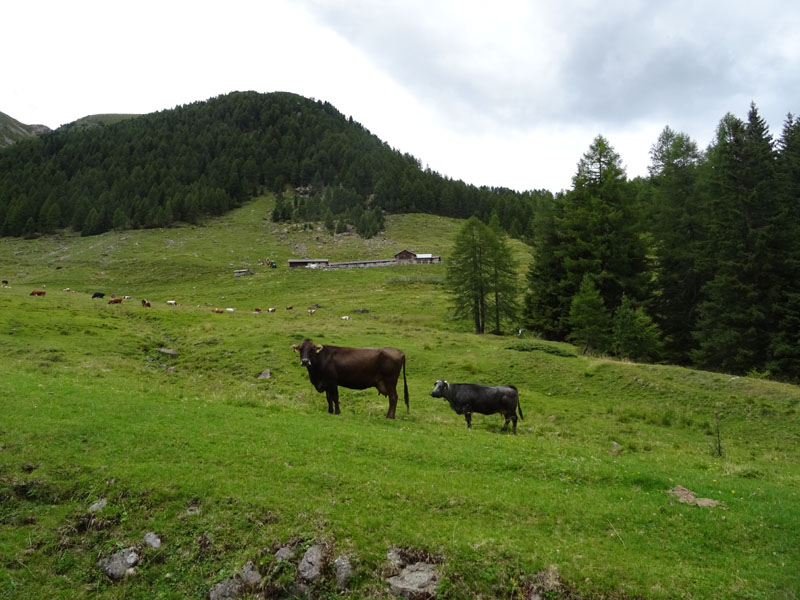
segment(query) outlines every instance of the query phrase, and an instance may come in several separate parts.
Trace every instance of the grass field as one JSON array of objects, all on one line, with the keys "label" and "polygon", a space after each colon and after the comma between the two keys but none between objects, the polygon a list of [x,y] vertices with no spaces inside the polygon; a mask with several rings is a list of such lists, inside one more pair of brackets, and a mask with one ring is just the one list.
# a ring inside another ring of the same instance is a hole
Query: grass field
[{"label": "grass field", "polygon": [[[539,571],[556,566],[559,584],[549,598],[799,598],[800,588],[800,465],[798,460],[800,389],[764,380],[580,356],[572,346],[513,336],[474,336],[465,322],[450,319],[444,282],[445,264],[331,271],[287,269],[286,259],[307,256],[339,260],[389,257],[402,248],[448,256],[459,221],[423,215],[391,216],[385,233],[369,241],[268,222],[270,199],[265,197],[205,226],[111,233],[87,239],[68,235],[32,240],[0,239],[0,271],[9,284],[0,291],[0,598],[205,598],[211,587],[252,560],[266,578],[256,597],[289,597],[295,567],[277,567],[271,554],[281,545],[327,544],[333,555],[350,555],[356,574],[346,591],[337,591],[329,575],[315,586],[316,597],[389,598],[384,557],[394,546],[437,561],[441,573],[438,598],[526,598]],[[396,421],[384,419],[388,402],[373,391],[341,390],[342,415],[331,416],[289,347],[307,336],[320,343],[356,346],[396,346],[406,352],[411,411],[399,406]],[[436,378],[457,382],[517,385],[525,417],[515,437],[501,433],[502,417],[475,415],[472,430],[442,401],[428,396]],[[112,583],[97,565],[99,557],[135,545],[143,556],[134,576]],[[666,492],[679,485],[723,504],[712,509],[682,504]],[[530,259],[523,244],[513,243],[522,276]],[[152,530],[164,540],[160,549],[145,548],[141,539]],[[106,304],[111,293],[136,299],[116,306]],[[258,258],[278,260],[278,270],[259,266]],[[103,497],[107,508],[90,514],[88,508]],[[239,268],[252,268],[254,276],[234,278]],[[29,297],[30,290],[44,286],[46,297]],[[90,299],[95,290],[107,293],[105,300]],[[212,315],[211,307],[237,309]],[[320,304],[313,318],[304,309]],[[276,313],[252,311],[274,305]],[[271,378],[256,379],[267,368]]]}]

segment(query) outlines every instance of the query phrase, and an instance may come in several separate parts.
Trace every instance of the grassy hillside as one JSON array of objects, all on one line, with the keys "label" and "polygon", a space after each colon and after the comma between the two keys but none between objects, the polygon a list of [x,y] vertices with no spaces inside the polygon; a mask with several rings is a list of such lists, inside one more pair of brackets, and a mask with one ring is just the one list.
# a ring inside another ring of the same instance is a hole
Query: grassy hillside
[{"label": "grassy hillside", "polygon": [[62,126],[62,129],[89,129],[97,127],[112,125],[122,121],[141,116],[136,114],[107,113],[109,114],[102,114],[88,115],[68,124]]},{"label": "grassy hillside", "polygon": [[[413,214],[388,217],[386,232],[371,240],[296,229],[267,220],[271,199],[262,198],[203,226],[104,234],[96,237],[55,236],[32,240],[0,239],[0,268],[10,287],[0,288],[0,399],[0,598],[207,598],[210,588],[252,560],[265,577],[260,594],[285,598],[295,566],[276,566],[272,553],[280,545],[328,544],[333,556],[349,554],[357,573],[346,592],[336,592],[329,575],[316,589],[318,597],[389,598],[383,578],[387,550],[397,546],[439,562],[441,598],[522,598],[533,589],[537,573],[556,565],[559,583],[547,598],[796,598],[800,587],[800,484],[797,388],[761,380],[577,356],[574,347],[529,338],[474,336],[466,323],[450,319],[443,283],[445,264],[337,271],[288,271],[286,259],[307,256],[336,260],[389,257],[402,248],[448,256],[459,221]],[[324,344],[400,347],[406,354],[411,410],[386,421],[387,400],[371,391],[341,391],[342,416],[331,416],[289,347],[306,336]],[[472,430],[442,402],[427,395],[438,379],[517,385],[525,417],[516,437],[500,434],[501,417],[475,415]],[[113,584],[96,564],[99,558],[128,546],[139,546],[142,559],[133,577]],[[679,484],[723,504],[713,509],[682,504],[666,492]],[[94,290],[134,297],[118,307],[90,297]],[[144,546],[141,538],[152,530],[165,542],[159,550]],[[521,244],[513,246],[525,270],[529,254]],[[94,514],[87,509],[101,497],[109,506]],[[278,260],[278,270],[259,266],[258,258]],[[46,297],[29,297],[30,290],[46,286]],[[254,276],[234,278],[239,268],[252,268]],[[278,307],[274,314],[254,313],[254,307]],[[304,311],[311,304],[322,305],[311,318]],[[140,298],[151,299],[152,309],[141,308]],[[212,315],[211,307],[237,309]],[[719,441],[723,456],[711,454]],[[255,378],[268,368],[270,379]]]},{"label": "grassy hillside", "polygon": [[46,126],[40,125],[26,125],[5,114],[0,111],[0,149],[11,145],[21,140],[49,130]]}]

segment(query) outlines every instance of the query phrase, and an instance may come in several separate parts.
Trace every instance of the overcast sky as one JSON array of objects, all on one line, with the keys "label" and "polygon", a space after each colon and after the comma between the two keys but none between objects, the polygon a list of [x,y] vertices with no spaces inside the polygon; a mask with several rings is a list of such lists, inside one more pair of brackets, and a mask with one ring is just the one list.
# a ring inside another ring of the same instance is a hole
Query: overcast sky
[{"label": "overcast sky", "polygon": [[413,154],[434,171],[472,184],[558,191],[570,188],[578,160],[598,134],[604,135],[621,156],[629,177],[646,174],[650,148],[666,125],[690,135],[703,149],[712,141],[716,125],[728,111],[744,119],[752,100],[777,138],[787,112],[800,113],[800,3],[789,0],[662,0],[658,2],[628,0],[374,0],[80,1],[8,0],[2,8],[0,111],[26,124],[44,124],[52,128],[96,113],[149,113],[239,90],[288,91],[327,101],[398,150]]}]

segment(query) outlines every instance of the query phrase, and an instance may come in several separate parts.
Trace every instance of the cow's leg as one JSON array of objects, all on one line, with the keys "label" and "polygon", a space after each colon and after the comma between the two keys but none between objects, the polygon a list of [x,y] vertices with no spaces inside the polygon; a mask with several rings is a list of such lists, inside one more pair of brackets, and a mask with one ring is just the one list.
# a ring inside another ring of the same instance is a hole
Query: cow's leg
[{"label": "cow's leg", "polygon": [[465,412],[464,414],[466,422],[467,422],[468,428],[471,428],[471,412]]},{"label": "cow's leg", "polygon": [[504,415],[505,419],[505,422],[503,428],[502,426],[502,431],[507,431],[510,419],[509,415]]},{"label": "cow's leg", "polygon": [[395,389],[391,389],[389,395],[389,408],[386,417],[391,419],[395,419],[395,413],[398,399],[398,395]]},{"label": "cow's leg", "polygon": [[328,412],[331,414],[340,414],[339,404],[338,397],[338,386],[334,386],[326,390],[326,396],[328,404]]},{"label": "cow's leg", "polygon": [[517,419],[517,417],[515,413],[511,415],[511,417],[513,425],[512,430],[514,435],[516,435]]}]

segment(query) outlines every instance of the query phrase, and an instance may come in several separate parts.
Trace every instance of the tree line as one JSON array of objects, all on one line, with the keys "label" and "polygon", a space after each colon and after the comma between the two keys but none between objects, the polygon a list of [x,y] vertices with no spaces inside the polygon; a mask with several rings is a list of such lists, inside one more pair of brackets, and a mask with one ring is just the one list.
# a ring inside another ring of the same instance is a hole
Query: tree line
[{"label": "tree line", "polygon": [[[531,244],[533,259],[524,286],[505,286],[506,304],[518,310],[505,310],[507,327],[520,323],[547,339],[576,342],[586,353],[608,354],[639,360],[670,363],[726,372],[800,380],[800,119],[788,115],[779,140],[774,140],[754,104],[744,121],[729,113],[719,123],[714,140],[703,153],[689,136],[666,127],[652,147],[649,177],[628,180],[619,156],[604,136],[598,136],[578,163],[571,189],[539,204],[533,218]],[[472,301],[485,287],[475,279],[479,268],[472,252],[461,243],[474,224],[465,224],[453,255],[462,265],[449,270],[456,312],[478,316],[482,300]],[[494,242],[482,244],[490,255]],[[462,268],[471,273],[472,281],[458,270]],[[455,283],[468,283],[466,292]]]},{"label": "tree line", "polygon": [[282,203],[272,215],[274,220],[321,221],[330,213],[338,226],[352,225],[361,235],[372,236],[383,227],[383,213],[422,212],[464,218],[477,214],[486,219],[496,210],[504,229],[519,239],[529,235],[535,202],[550,192],[517,192],[503,188],[475,187],[423,168],[415,156],[392,149],[358,123],[338,112],[331,104],[288,93],[238,92],[94,128],[65,127],[0,150],[0,235],[33,237],[67,227],[88,236],[115,229],[165,227],[182,222],[195,223],[208,216],[221,215],[259,193],[274,191]]}]

